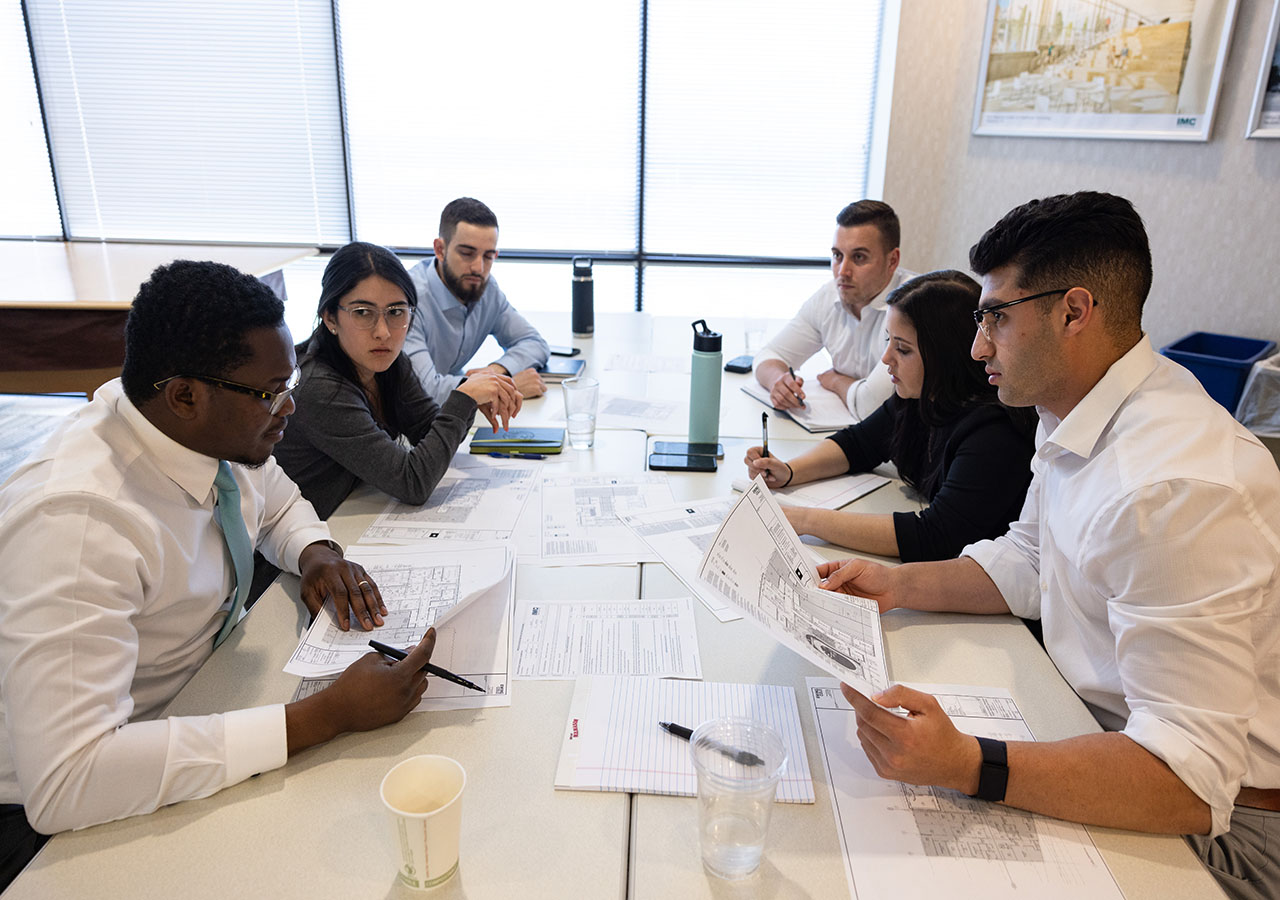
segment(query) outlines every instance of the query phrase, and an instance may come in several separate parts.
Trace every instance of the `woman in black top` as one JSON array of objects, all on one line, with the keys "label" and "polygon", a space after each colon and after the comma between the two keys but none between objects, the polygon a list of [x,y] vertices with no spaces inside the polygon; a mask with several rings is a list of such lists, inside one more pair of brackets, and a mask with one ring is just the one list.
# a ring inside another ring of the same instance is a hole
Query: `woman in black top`
[{"label": "woman in black top", "polygon": [[321,319],[312,337],[298,348],[302,381],[292,395],[297,408],[273,454],[322,518],[327,518],[361,480],[409,504],[424,504],[445,472],[460,442],[466,437],[477,409],[497,428],[520,409],[520,396],[510,377],[486,372],[467,377],[440,407],[428,397],[401,350],[417,303],[415,287],[403,264],[387,248],[357,241],[338,250],[326,265],[317,315]]},{"label": "woman in black top", "polygon": [[969,543],[1001,535],[1019,514],[1031,476],[1030,467],[1036,418],[1033,410],[1007,408],[998,402],[996,388],[987,382],[983,364],[970,356],[980,286],[962,272],[947,270],[925,274],[901,285],[887,300],[889,342],[883,357],[894,382],[895,394],[862,422],[842,430],[790,462],[762,455],[761,447],[750,448],[745,459],[751,477],[763,474],[768,485],[777,488],[853,472],[865,472],[891,459],[903,480],[930,505],[920,513],[864,514],[804,507],[783,507],[795,530],[853,549],[913,561],[953,558]]}]

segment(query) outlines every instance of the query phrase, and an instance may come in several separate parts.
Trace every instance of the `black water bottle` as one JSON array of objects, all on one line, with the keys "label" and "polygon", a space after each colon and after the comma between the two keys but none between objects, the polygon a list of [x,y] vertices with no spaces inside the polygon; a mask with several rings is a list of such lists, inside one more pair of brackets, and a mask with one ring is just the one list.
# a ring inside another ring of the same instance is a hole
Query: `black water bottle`
[{"label": "black water bottle", "polygon": [[585,338],[592,337],[594,329],[594,312],[592,266],[592,260],[588,257],[574,257],[572,261],[573,269],[572,294],[572,332],[574,337]]}]

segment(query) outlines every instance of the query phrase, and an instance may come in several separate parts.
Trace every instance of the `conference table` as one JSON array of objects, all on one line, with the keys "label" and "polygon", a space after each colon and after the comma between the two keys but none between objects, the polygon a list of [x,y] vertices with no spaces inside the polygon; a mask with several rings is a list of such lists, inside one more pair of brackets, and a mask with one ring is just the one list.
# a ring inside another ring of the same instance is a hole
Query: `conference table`
[{"label": "conference table", "polygon": [[[190,898],[236,896],[378,898],[415,896],[396,882],[390,830],[378,791],[381,778],[396,762],[421,753],[442,753],[460,761],[466,772],[459,874],[431,893],[436,897],[809,898],[850,896],[811,710],[805,700],[805,677],[826,675],[745,619],[724,623],[695,601],[695,616],[705,681],[790,685],[797,694],[816,803],[776,805],[761,870],[744,882],[728,883],[708,875],[700,864],[694,798],[554,789],[555,770],[574,687],[573,681],[515,681],[509,707],[412,713],[399,723],[372,732],[345,735],[291,758],[286,765],[207,797],[163,808],[149,815],[55,836],[5,895],[6,899],[91,896],[101,899],[175,894]],[[896,611],[882,617],[890,675],[894,680],[1006,687],[1040,741],[1100,730],[1024,625],[1012,616],[943,615]],[[281,670],[307,623],[295,576],[285,574],[273,585],[170,705],[171,715],[199,715],[290,700],[299,681]],[[1181,838],[1089,828],[1117,883],[1130,900],[1219,897],[1223,895]],[[690,593],[663,565],[543,567],[521,563],[516,570],[516,604],[559,598],[666,598]],[[638,398],[671,397],[679,375],[604,370],[608,352],[660,353],[688,323],[659,320],[637,313],[602,318],[591,341],[575,341],[610,391]],[[722,429],[725,457],[717,473],[668,473],[677,501],[728,495],[746,449],[757,442],[761,405],[738,390],[746,375],[724,375],[722,409],[735,420]],[[683,438],[681,431],[598,429],[593,450],[572,450],[544,463],[542,472],[641,472],[654,440]],[[388,501],[385,495],[362,486],[330,518],[334,538],[346,545],[356,541]],[[848,509],[880,513],[921,508],[903,485],[895,481],[859,499]],[[769,442],[774,453],[788,459],[818,438],[780,421]],[[553,386],[545,397],[527,402],[521,421],[550,424],[562,419],[560,390]],[[814,548],[826,559],[846,558],[851,552],[814,541]]]},{"label": "conference table", "polygon": [[118,375],[124,356],[124,324],[134,296],[156,267],[180,259],[214,260],[263,278],[280,296],[284,296],[283,266],[316,253],[315,247],[286,247],[263,245],[193,244],[83,241],[65,242],[0,240],[0,333],[24,335],[22,342],[9,342],[0,360],[0,393],[92,392],[102,383]]}]

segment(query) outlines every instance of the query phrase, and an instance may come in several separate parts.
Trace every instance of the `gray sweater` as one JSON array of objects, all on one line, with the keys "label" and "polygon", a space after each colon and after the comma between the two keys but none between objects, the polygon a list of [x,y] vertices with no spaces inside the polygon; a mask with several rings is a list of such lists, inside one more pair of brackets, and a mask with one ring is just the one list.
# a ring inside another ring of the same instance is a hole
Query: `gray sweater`
[{"label": "gray sweater", "polygon": [[294,480],[319,517],[326,520],[361,480],[409,504],[425,504],[470,428],[477,408],[473,399],[454,389],[440,408],[426,394],[403,354],[396,359],[388,373],[399,382],[399,398],[393,419],[400,424],[411,447],[407,449],[395,434],[378,424],[360,387],[308,353],[300,361],[301,381],[293,396],[297,407],[273,453],[284,471]]}]

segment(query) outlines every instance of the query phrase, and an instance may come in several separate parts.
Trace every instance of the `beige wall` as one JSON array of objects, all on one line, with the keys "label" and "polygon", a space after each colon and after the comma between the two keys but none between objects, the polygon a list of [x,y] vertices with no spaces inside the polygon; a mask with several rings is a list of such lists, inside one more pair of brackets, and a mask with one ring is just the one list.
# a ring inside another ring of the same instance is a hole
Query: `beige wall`
[{"label": "beige wall", "polygon": [[987,0],[902,0],[884,195],[902,217],[902,265],[916,271],[950,267],[967,269],[967,250],[982,232],[1012,207],[1034,197],[1085,189],[1109,191],[1131,198],[1146,221],[1153,248],[1155,279],[1143,322],[1157,348],[1197,329],[1280,340],[1280,140],[1244,139],[1272,4],[1270,0],[1240,0],[1210,140],[1205,143],[1038,138],[978,137],[970,133]]}]

